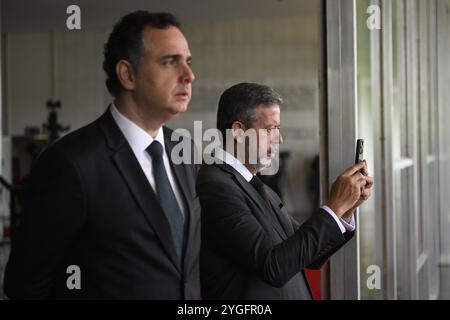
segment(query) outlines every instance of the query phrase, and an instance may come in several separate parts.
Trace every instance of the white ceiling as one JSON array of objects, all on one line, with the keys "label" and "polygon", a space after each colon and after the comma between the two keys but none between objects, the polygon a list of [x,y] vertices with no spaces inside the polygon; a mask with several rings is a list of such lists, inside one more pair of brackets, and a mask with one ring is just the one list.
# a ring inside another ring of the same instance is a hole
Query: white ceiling
[{"label": "white ceiling", "polygon": [[70,4],[77,4],[81,9],[81,18],[82,30],[109,30],[120,17],[129,12],[140,9],[152,11],[168,11],[178,16],[183,23],[252,18],[295,16],[311,15],[316,13],[319,0],[127,0],[49,0],[2,0],[2,32],[21,32],[38,31],[61,30],[65,28],[67,16],[66,9]]}]

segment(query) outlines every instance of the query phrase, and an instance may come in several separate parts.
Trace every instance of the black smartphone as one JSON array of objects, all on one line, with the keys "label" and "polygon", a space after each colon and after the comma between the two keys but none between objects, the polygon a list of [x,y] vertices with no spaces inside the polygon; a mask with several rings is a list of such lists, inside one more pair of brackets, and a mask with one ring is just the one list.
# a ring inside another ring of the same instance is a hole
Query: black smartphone
[{"label": "black smartphone", "polygon": [[[362,139],[357,139],[356,145],[356,149],[355,164],[356,164],[364,160],[363,156],[364,148],[364,140]],[[363,169],[360,169],[359,172],[364,175],[364,173]]]}]

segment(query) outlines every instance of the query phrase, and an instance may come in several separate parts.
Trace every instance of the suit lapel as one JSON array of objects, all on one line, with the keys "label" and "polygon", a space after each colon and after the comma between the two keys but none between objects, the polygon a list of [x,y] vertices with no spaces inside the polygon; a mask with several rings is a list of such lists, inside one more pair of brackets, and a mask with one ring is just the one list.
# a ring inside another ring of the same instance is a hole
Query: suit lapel
[{"label": "suit lapel", "polygon": [[285,232],[285,233],[288,237],[292,235],[294,233],[294,229],[291,222],[290,223],[289,219],[284,212],[280,209],[284,207],[283,203],[274,197],[271,192],[267,192],[270,201],[272,206],[273,210],[277,216],[277,217]]},{"label": "suit lapel", "polygon": [[264,214],[264,217],[269,220],[271,226],[278,234],[282,239],[286,239],[286,234],[277,220],[272,210],[266,202],[250,183],[246,181],[244,177],[227,164],[222,164],[221,167],[234,175],[237,181],[241,188],[245,191]]},{"label": "suit lapel", "polygon": [[[175,146],[175,142],[171,141],[170,134],[169,130],[163,127],[164,131],[165,146],[171,166],[177,182],[182,192],[184,198],[184,202],[189,205],[189,198],[193,198],[192,190],[188,185],[188,179],[185,166],[184,164],[177,165],[172,162],[171,155],[172,150]],[[183,148],[181,150],[180,157],[182,157]]]},{"label": "suit lapel", "polygon": [[[193,241],[192,237],[194,234],[194,230],[195,226],[192,222],[194,213],[193,202],[195,186],[190,187],[188,183],[189,179],[186,170],[186,165],[182,164],[174,164],[172,161],[171,153],[175,145],[175,142],[171,140],[171,131],[164,127],[163,126],[164,132],[165,146],[173,173],[178,186],[179,186],[183,199],[186,208],[185,217],[185,250],[184,258],[188,257],[187,252],[191,245],[190,242]],[[184,156],[182,155],[183,149],[181,148],[180,157]],[[183,260],[186,262],[186,259]]]},{"label": "suit lapel", "polygon": [[165,215],[160,206],[157,198],[141,167],[128,143],[115,122],[109,110],[101,117],[100,124],[105,134],[108,144],[114,151],[112,158],[122,176],[139,206],[145,218],[159,238],[163,247],[170,259],[181,274],[181,271],[171,233],[170,226]]}]

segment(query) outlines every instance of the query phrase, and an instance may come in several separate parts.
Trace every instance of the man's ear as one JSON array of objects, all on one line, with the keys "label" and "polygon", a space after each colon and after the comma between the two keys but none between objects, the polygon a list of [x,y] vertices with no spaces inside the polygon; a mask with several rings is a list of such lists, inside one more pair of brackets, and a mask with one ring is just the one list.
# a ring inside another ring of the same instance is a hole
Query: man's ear
[{"label": "man's ear", "polygon": [[232,139],[238,143],[243,143],[244,141],[245,126],[239,121],[234,121],[236,122],[233,122],[231,127],[232,131]]},{"label": "man's ear", "polygon": [[134,90],[136,86],[135,83],[135,75],[134,70],[130,62],[126,60],[120,60],[116,65],[116,74],[124,90],[129,91]]}]

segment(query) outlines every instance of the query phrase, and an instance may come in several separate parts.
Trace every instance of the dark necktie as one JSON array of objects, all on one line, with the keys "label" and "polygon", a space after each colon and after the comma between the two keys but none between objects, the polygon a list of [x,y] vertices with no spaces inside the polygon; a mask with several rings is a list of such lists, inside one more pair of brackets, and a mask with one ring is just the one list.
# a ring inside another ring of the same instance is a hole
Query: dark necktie
[{"label": "dark necktie", "polygon": [[261,196],[266,202],[269,206],[270,208],[270,203],[268,197],[268,196],[264,188],[264,183],[255,175],[250,181],[250,183],[258,192]]},{"label": "dark necktie", "polygon": [[164,151],[162,145],[155,139],[146,150],[150,155],[152,159],[153,171],[158,197],[162,208],[169,222],[175,246],[176,252],[179,258],[181,258],[183,244],[184,224],[182,213],[180,209],[166,172],[163,159],[163,153]]}]

